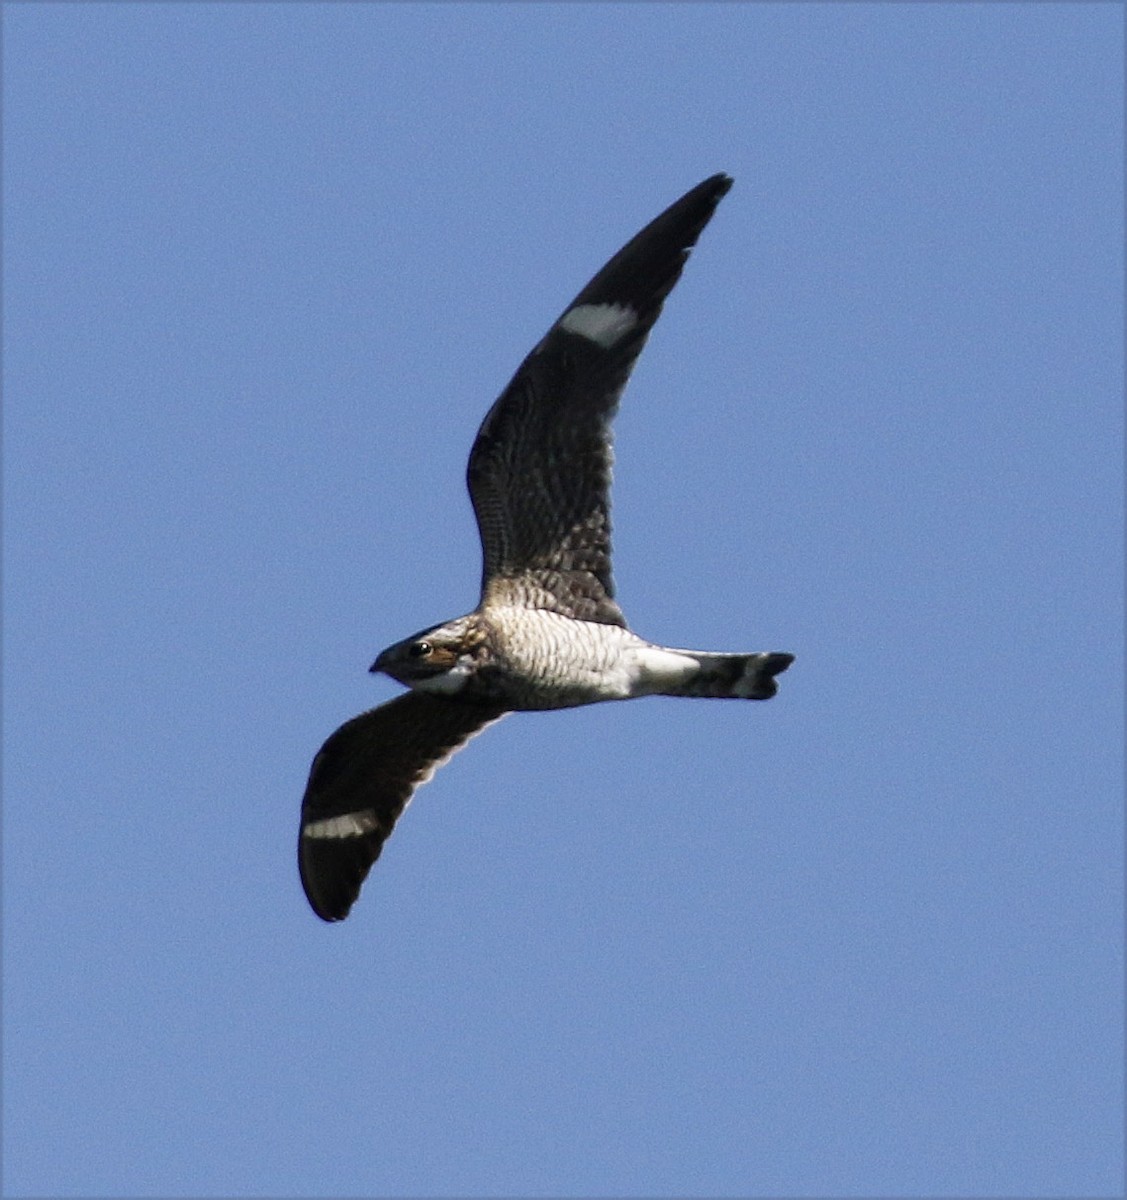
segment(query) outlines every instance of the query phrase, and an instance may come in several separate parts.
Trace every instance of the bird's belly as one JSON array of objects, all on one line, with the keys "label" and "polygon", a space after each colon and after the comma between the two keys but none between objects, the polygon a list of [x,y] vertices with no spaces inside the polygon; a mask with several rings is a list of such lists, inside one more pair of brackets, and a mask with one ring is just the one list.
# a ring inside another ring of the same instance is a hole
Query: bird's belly
[{"label": "bird's belly", "polygon": [[647,644],[622,627],[582,621],[544,610],[514,610],[510,613],[489,613],[495,633],[495,665],[513,707],[528,709],[554,709],[622,699],[635,695],[637,676],[636,651]]}]

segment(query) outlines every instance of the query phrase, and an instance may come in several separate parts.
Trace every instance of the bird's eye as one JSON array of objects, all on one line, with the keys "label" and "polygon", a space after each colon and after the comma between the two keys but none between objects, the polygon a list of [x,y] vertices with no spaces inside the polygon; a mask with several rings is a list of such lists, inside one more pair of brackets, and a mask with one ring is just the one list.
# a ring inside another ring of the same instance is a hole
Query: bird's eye
[{"label": "bird's eye", "polygon": [[411,658],[421,658],[429,656],[432,650],[431,643],[424,641],[419,641],[412,644],[409,648],[408,653]]}]

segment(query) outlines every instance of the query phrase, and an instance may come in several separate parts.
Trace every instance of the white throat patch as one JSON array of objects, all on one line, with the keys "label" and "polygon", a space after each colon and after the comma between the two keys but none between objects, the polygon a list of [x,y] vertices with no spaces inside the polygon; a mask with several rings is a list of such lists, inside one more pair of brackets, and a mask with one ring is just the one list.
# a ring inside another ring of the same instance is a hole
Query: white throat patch
[{"label": "white throat patch", "polygon": [[462,655],[452,668],[442,673],[413,681],[411,685],[413,689],[434,694],[452,695],[461,691],[473,669],[472,659],[467,655]]}]

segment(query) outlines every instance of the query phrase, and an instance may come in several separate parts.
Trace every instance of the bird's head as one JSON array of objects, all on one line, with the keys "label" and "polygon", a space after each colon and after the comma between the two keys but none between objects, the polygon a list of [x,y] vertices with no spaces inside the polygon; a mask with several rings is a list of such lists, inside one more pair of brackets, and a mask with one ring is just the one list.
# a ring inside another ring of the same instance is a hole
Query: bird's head
[{"label": "bird's head", "polygon": [[450,695],[460,692],[477,667],[482,640],[469,618],[461,618],[419,632],[383,650],[369,669],[374,673],[384,673],[411,688],[429,692]]}]

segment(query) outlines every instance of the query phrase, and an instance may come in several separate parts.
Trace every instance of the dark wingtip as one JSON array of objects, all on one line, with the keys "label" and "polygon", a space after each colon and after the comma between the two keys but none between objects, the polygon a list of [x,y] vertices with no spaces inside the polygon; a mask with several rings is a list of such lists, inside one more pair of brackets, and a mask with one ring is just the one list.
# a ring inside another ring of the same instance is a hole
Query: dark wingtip
[{"label": "dark wingtip", "polygon": [[690,190],[670,208],[682,206],[691,207],[700,200],[704,202],[710,215],[731,189],[734,183],[734,178],[722,172],[707,178]]},{"label": "dark wingtip", "polygon": [[359,895],[361,887],[372,864],[362,847],[347,847],[338,842],[313,842],[303,837],[300,841],[298,858],[301,883],[311,909],[324,922],[333,923],[345,920]]},{"label": "dark wingtip", "polygon": [[632,307],[640,319],[632,333],[615,344],[614,349],[619,356],[636,357],[649,331],[658,318],[665,300],[679,279],[690,252],[733,182],[730,176],[720,172],[705,179],[672,203],[623,246],[590,281],[564,312],[581,305],[611,303]]},{"label": "dark wingtip", "polygon": [[715,193],[718,199],[724,197],[734,184],[734,178],[724,172],[720,172],[703,181],[700,187],[712,189]]}]

